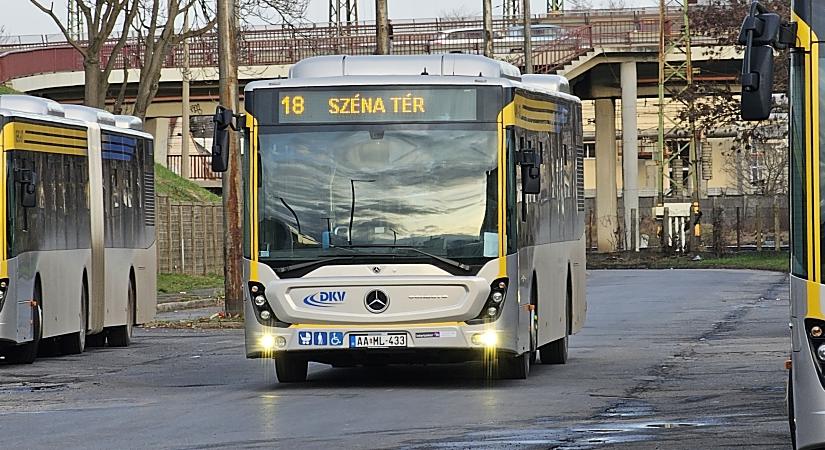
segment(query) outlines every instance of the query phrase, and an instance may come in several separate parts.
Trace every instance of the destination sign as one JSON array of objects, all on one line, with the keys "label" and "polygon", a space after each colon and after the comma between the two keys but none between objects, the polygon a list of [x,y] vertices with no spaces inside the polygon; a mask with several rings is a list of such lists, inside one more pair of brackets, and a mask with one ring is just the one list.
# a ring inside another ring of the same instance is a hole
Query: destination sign
[{"label": "destination sign", "polygon": [[282,124],[332,123],[347,122],[361,123],[368,122],[410,122],[473,121],[477,119],[477,90],[473,88],[426,88],[422,89],[380,89],[321,91],[280,91],[278,97],[278,122]]}]

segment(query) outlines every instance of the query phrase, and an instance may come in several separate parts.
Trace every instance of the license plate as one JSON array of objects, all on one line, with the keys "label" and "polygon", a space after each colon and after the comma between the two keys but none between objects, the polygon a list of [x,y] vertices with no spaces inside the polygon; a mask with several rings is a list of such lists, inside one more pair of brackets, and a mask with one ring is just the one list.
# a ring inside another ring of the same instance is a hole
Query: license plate
[{"label": "license plate", "polygon": [[407,334],[391,334],[386,333],[382,334],[350,335],[350,348],[379,348],[402,347],[407,347]]}]

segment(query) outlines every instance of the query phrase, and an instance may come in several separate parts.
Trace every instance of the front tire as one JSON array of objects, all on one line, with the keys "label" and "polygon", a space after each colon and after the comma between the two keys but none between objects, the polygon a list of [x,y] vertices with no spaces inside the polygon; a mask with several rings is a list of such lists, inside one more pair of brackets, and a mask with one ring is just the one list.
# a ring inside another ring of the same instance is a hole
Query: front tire
[{"label": "front tire", "polygon": [[286,353],[282,353],[276,356],[275,361],[275,368],[277,377],[280,383],[284,383],[305,382],[307,377],[308,367],[308,360]]},{"label": "front tire", "polygon": [[107,335],[109,346],[114,347],[126,347],[130,345],[135,321],[136,290],[133,279],[130,278],[128,290],[127,315],[127,323],[124,325],[113,327],[108,330]]},{"label": "front tire", "polygon": [[43,333],[42,328],[43,318],[40,287],[39,280],[35,286],[32,310],[32,317],[33,337],[32,341],[19,346],[12,351],[11,361],[15,363],[28,364],[32,364],[36,359],[42,338]]},{"label": "front tire", "polygon": [[499,378],[504,379],[528,379],[530,368],[530,353],[529,351],[517,356],[500,355],[498,359],[498,370]]}]

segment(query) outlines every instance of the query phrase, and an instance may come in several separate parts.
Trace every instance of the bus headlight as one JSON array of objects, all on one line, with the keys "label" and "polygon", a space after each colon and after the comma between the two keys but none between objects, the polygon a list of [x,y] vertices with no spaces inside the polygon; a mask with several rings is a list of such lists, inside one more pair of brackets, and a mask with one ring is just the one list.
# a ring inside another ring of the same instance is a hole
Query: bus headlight
[{"label": "bus headlight", "polygon": [[821,361],[825,361],[825,344],[823,344],[819,346],[817,350],[817,355]]},{"label": "bus headlight", "polygon": [[482,333],[477,333],[472,335],[471,340],[472,344],[477,345],[482,345],[489,348],[496,347],[498,341],[498,337],[496,331],[489,330]]},{"label": "bus headlight", "polygon": [[825,386],[825,321],[811,318],[804,319],[805,332],[812,355],[814,364],[816,368],[823,386]]},{"label": "bus headlight", "polygon": [[494,281],[491,285],[490,293],[481,311],[477,317],[466,322],[469,325],[491,322],[497,320],[501,313],[504,302],[506,298],[508,281],[505,277]]},{"label": "bus headlight", "polygon": [[260,346],[266,351],[271,351],[275,346],[275,337],[267,334],[268,335],[263,335],[260,339]]},{"label": "bus headlight", "polygon": [[278,327],[286,327],[290,325],[279,321],[270,305],[266,296],[264,284],[257,282],[249,282],[249,293],[257,321],[264,325]]}]

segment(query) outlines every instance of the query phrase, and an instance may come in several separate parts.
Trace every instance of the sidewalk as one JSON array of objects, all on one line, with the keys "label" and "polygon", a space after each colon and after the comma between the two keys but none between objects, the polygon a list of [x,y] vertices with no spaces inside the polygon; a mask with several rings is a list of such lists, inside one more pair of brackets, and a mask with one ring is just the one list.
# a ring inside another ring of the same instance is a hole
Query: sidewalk
[{"label": "sidewalk", "polygon": [[211,288],[209,289],[198,289],[188,292],[164,294],[158,294],[157,299],[157,311],[159,314],[164,313],[196,308],[213,307],[220,307],[223,301],[223,288]]}]

